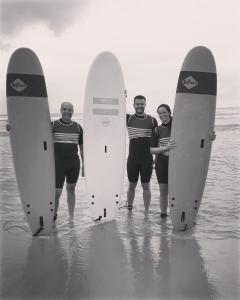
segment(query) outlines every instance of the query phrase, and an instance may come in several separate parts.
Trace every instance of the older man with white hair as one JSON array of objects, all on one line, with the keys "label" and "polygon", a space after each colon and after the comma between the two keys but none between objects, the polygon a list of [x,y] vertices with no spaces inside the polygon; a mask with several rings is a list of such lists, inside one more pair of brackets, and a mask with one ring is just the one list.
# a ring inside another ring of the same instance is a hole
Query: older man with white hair
[{"label": "older man with white hair", "polygon": [[83,153],[83,130],[81,126],[76,121],[72,121],[72,117],[74,110],[72,103],[67,102],[63,102],[60,109],[62,117],[58,120],[52,121],[52,128],[54,143],[55,160],[56,176],[56,186],[55,209],[54,220],[58,219],[57,218],[57,213],[59,205],[59,201],[62,191],[65,179],[66,179],[67,201],[68,205],[69,217],[72,218],[73,216],[75,204],[75,189],[77,181],[79,176],[80,166],[80,160],[78,154],[78,145],[80,149],[80,154],[82,162],[82,176],[84,176]]}]

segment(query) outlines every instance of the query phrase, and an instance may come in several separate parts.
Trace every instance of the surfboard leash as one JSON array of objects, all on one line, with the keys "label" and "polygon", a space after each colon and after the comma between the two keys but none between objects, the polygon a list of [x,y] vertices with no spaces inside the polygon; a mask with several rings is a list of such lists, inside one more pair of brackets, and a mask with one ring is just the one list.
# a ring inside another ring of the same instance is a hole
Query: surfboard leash
[{"label": "surfboard leash", "polygon": [[118,209],[125,208],[129,205],[127,205],[127,200],[125,201],[123,201],[119,204]]},{"label": "surfboard leash", "polygon": [[25,226],[17,225],[11,225],[7,227],[6,228],[7,224],[5,224],[9,222],[10,221],[6,221],[3,225],[3,229],[7,231],[13,228],[19,228],[25,231],[26,232],[28,232],[28,230],[25,230],[27,229],[23,227]]},{"label": "surfboard leash", "polygon": [[[184,222],[186,217],[186,213],[183,211],[182,210],[181,218],[181,222]],[[185,224],[183,231],[186,231],[187,227],[187,224]]]},{"label": "surfboard leash", "polygon": [[99,216],[99,218],[93,220],[96,221],[94,222],[101,221],[102,217],[103,216]]}]

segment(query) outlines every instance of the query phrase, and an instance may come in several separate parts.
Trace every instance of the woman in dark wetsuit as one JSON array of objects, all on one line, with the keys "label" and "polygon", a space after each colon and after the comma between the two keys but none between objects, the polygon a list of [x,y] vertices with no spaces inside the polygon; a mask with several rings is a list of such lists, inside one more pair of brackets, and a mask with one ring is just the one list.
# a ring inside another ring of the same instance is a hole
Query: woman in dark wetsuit
[{"label": "woman in dark wetsuit", "polygon": [[[150,148],[150,152],[156,155],[155,167],[156,175],[158,180],[160,192],[160,201],[161,217],[163,218],[167,217],[168,197],[168,171],[169,151],[174,148],[175,148],[176,142],[170,139],[172,122],[171,111],[170,107],[166,104],[162,104],[158,106],[157,112],[162,123],[162,124],[154,129],[152,136]],[[215,132],[210,132],[209,137],[210,141],[214,141],[216,137]]]},{"label": "woman in dark wetsuit", "polygon": [[155,166],[155,170],[159,185],[160,193],[160,202],[161,216],[162,218],[167,217],[168,197],[168,169],[169,151],[175,147],[175,141],[170,140],[172,120],[170,107],[166,104],[162,104],[158,106],[157,112],[162,123],[162,124],[154,129],[152,136],[151,143],[151,147],[150,149],[151,153],[156,155]]}]

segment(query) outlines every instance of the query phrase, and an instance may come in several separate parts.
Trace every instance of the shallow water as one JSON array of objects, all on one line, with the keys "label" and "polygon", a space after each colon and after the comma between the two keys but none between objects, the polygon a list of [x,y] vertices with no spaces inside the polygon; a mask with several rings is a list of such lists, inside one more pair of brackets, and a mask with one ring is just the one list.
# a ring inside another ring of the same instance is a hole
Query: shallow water
[{"label": "shallow water", "polygon": [[[0,185],[1,253],[1,290],[2,298],[30,299],[50,299],[57,298],[70,299],[91,298],[104,299],[108,298],[195,299],[238,299],[240,286],[239,279],[239,250],[240,230],[239,223],[240,173],[240,142],[239,138],[240,126],[240,108],[217,109],[216,128],[217,138],[214,142],[206,186],[198,216],[194,228],[184,233],[173,232],[170,218],[160,220],[159,193],[155,173],[151,182],[152,200],[149,214],[145,215],[140,184],[137,188],[133,212],[128,212],[124,206],[126,200],[127,180],[126,173],[121,207],[116,220],[105,224],[97,224],[93,223],[85,196],[84,178],[80,178],[77,185],[77,198],[74,221],[69,221],[68,217],[65,190],[61,198],[59,215],[53,235],[49,237],[32,238],[31,234],[25,221],[18,193],[12,161],[8,135],[5,131],[6,116],[0,116],[0,152],[1,156]],[[76,120],[81,123],[81,115],[76,115]]]}]

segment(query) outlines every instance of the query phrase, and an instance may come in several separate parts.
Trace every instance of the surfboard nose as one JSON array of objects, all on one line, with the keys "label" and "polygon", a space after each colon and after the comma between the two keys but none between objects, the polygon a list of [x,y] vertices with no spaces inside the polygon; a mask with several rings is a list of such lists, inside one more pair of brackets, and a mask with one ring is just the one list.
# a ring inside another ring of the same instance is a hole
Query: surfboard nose
[{"label": "surfboard nose", "polygon": [[117,56],[116,58],[115,54],[110,51],[103,51],[97,55],[93,63],[96,62],[100,61],[101,63],[101,61],[105,62],[105,61],[109,62],[107,61],[113,62],[114,60],[114,62],[118,61]]},{"label": "surfboard nose", "polygon": [[97,82],[98,80],[99,84],[101,84],[106,80],[110,80],[110,78],[118,76],[119,80],[123,81],[122,74],[122,72],[120,74],[120,72],[116,72],[116,70],[121,69],[121,72],[122,71],[120,64],[117,57],[111,52],[109,51],[104,51],[97,55],[95,59],[94,60],[89,72],[89,76],[95,76]]},{"label": "surfboard nose", "polygon": [[9,61],[7,73],[31,74],[38,75],[43,75],[43,71],[39,60],[36,54],[31,49],[27,48],[19,48],[15,50],[11,56]]},{"label": "surfboard nose", "polygon": [[216,66],[213,54],[212,53],[207,47],[203,46],[199,46],[192,48],[188,53],[185,58],[182,66],[181,71],[192,71],[203,72],[216,73]]}]

